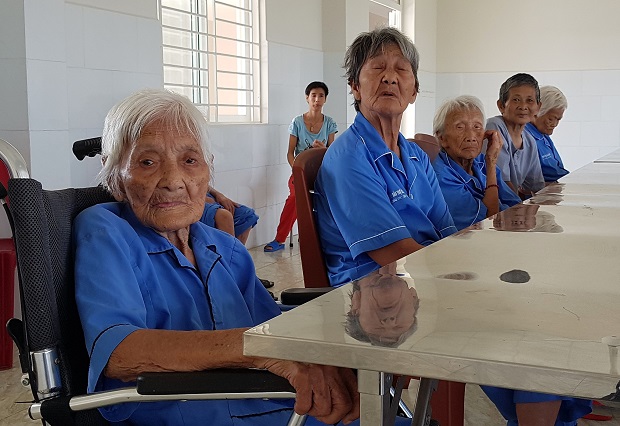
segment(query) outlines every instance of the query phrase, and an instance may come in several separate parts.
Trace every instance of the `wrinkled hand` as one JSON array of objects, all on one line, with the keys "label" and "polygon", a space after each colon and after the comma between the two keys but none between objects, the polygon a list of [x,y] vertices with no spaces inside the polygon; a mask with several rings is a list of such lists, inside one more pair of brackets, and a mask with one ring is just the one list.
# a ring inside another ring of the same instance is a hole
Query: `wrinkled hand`
[{"label": "wrinkled hand", "polygon": [[271,372],[287,379],[296,390],[296,400],[294,408],[295,412],[301,415],[307,414],[326,424],[334,424],[340,421],[347,424],[360,417],[360,404],[356,378],[351,369],[294,362],[290,361],[268,360],[264,366]]},{"label": "wrinkled hand", "polygon": [[484,136],[485,139],[487,139],[487,146],[485,156],[485,161],[494,165],[496,164],[502,145],[502,141],[501,136],[497,130],[486,130]]},{"label": "wrinkled hand", "polygon": [[227,210],[232,214],[234,214],[235,208],[239,206],[239,204],[233,201],[227,197],[220,193],[219,193],[214,197],[216,202],[220,204],[223,208]]},{"label": "wrinkled hand", "polygon": [[314,140],[313,144],[312,145],[313,148],[324,147],[326,147],[325,141],[323,140]]}]

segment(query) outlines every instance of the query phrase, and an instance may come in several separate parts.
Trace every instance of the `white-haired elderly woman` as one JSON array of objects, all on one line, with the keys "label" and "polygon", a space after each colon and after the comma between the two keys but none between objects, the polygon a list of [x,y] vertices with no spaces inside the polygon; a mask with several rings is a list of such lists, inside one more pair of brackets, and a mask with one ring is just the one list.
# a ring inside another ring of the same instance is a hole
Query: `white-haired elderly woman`
[{"label": "white-haired elderly woman", "polygon": [[546,183],[553,183],[570,172],[564,168],[562,160],[550,136],[553,134],[554,130],[558,125],[568,107],[568,103],[566,98],[562,92],[555,86],[541,86],[540,91],[541,107],[538,113],[531,122],[527,124],[525,128],[533,137],[536,141],[539,159],[543,175]]},{"label": "white-haired elderly woman", "polygon": [[[502,142],[498,130],[485,130],[485,121],[483,105],[479,99],[473,96],[464,95],[445,101],[436,112],[433,123],[433,131],[441,146],[441,150],[433,164],[443,194],[457,229],[461,230],[520,202],[520,198],[509,188],[502,178],[500,170],[496,165]],[[481,154],[484,139],[488,140],[486,154]]]},{"label": "white-haired elderly woman", "polygon": [[[288,379],[298,392],[294,410],[300,413],[306,412],[329,424],[342,420],[351,421],[360,414],[355,379],[350,370],[243,356],[242,332],[248,328],[279,314],[279,309],[256,276],[251,257],[240,241],[230,235],[201,223],[212,168],[204,117],[187,98],[164,90],[145,90],[129,96],[111,109],[105,120],[102,145],[104,164],[99,179],[118,201],[88,208],[77,217],[74,227],[76,298],[90,358],[88,392],[117,388],[143,372],[194,371],[225,367],[267,369]],[[151,425],[270,425],[285,424],[291,413],[292,401],[232,400],[228,401],[164,402],[119,405],[101,409],[103,416],[114,424]]]},{"label": "white-haired elderly woman", "polygon": [[317,177],[315,188],[315,204],[317,211],[318,227],[331,285],[338,286],[362,277],[456,231],[428,157],[420,148],[408,141],[399,131],[404,110],[415,101],[418,91],[418,52],[410,39],[394,28],[382,28],[359,35],[348,48],[345,57],[345,71],[358,113],[353,123],[332,145],[326,153]]}]

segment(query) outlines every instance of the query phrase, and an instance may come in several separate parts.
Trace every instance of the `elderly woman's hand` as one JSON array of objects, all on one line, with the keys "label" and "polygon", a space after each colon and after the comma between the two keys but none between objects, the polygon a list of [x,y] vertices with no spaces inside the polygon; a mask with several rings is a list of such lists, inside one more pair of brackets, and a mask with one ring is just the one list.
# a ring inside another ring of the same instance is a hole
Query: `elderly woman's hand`
[{"label": "elderly woman's hand", "polygon": [[296,401],[294,409],[299,414],[308,414],[327,424],[334,424],[340,421],[347,424],[360,417],[360,404],[356,378],[351,369],[294,362],[290,361],[269,360],[265,362],[264,367],[273,373],[285,378],[291,383],[296,390]]},{"label": "elderly woman's hand", "polygon": [[484,136],[487,141],[487,147],[485,155],[485,160],[488,166],[489,165],[495,166],[502,146],[502,141],[501,136],[497,130],[486,130]]}]

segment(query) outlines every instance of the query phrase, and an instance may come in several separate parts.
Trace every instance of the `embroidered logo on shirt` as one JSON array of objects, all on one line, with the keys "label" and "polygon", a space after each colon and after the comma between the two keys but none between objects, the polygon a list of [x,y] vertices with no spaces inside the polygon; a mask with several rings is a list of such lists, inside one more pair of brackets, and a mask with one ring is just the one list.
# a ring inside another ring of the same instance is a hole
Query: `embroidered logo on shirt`
[{"label": "embroidered logo on shirt", "polygon": [[399,188],[391,193],[391,203],[394,203],[404,198],[406,198],[408,197],[404,190]]}]

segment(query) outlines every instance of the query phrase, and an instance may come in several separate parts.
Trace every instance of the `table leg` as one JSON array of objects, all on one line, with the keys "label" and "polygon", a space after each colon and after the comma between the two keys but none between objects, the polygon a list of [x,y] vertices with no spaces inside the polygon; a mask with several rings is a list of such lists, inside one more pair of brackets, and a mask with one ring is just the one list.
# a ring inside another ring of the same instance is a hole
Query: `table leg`
[{"label": "table leg", "polygon": [[433,392],[437,387],[438,381],[434,379],[421,378],[420,381],[415,407],[413,413],[412,426],[425,426],[430,424],[431,417],[430,406],[430,400]]},{"label": "table leg", "polygon": [[375,426],[380,425],[387,426],[386,422],[388,418],[390,409],[390,395],[389,391],[392,380],[392,374],[365,370],[358,370],[358,388],[360,395],[360,426]]}]

